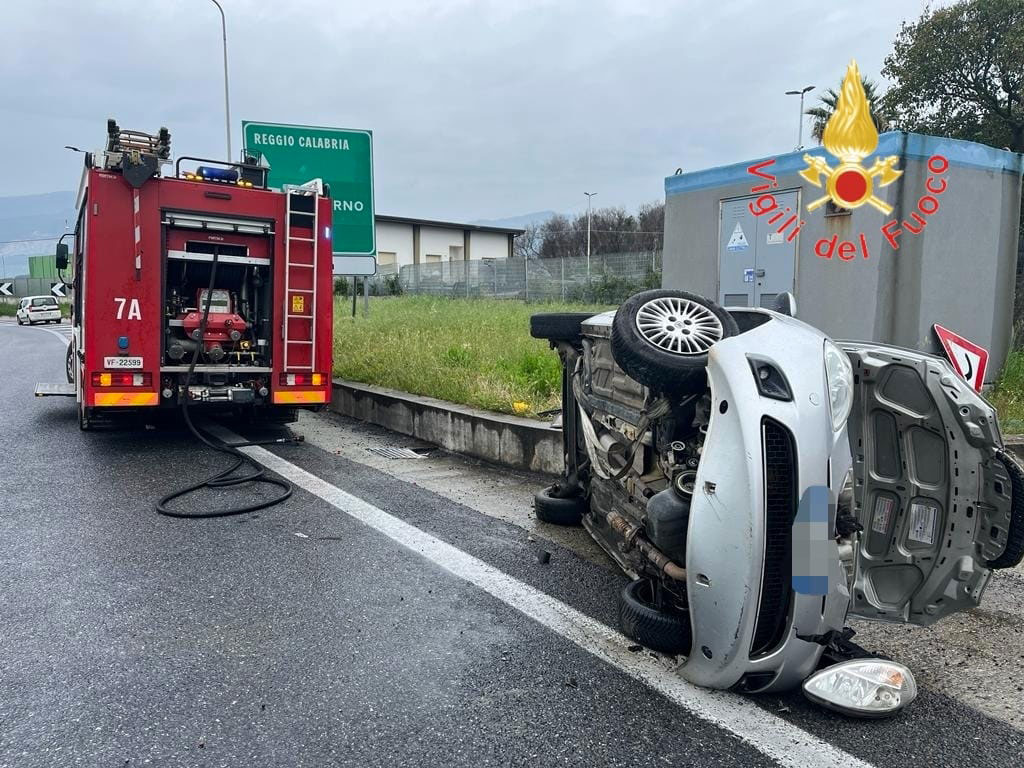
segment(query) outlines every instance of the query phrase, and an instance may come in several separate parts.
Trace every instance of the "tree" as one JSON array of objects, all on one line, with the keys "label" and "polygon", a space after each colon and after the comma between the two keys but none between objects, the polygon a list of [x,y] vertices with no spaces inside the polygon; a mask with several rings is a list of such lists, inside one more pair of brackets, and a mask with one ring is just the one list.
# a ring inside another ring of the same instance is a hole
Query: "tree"
[{"label": "tree", "polygon": [[927,8],[916,22],[904,23],[894,43],[894,51],[886,58],[883,74],[895,83],[883,99],[898,128],[981,142],[1024,152],[1024,0],[962,0],[950,7],[935,9]]},{"label": "tree", "polygon": [[[664,223],[664,203],[658,202],[641,205],[636,215],[629,214],[625,209],[616,207],[593,209],[591,216],[591,253],[595,255],[643,252],[658,250],[661,246]],[[538,230],[540,242],[537,254],[540,258],[582,257],[586,255],[587,233],[587,214],[583,212],[571,218],[560,214],[550,217]]]},{"label": "tree", "polygon": [[542,225],[535,223],[531,223],[525,227],[525,231],[514,239],[513,252],[514,257],[532,259],[539,258],[541,254],[541,247],[543,243]]},{"label": "tree", "polygon": [[[806,110],[805,114],[814,118],[811,131],[812,137],[821,143],[826,124],[836,110],[839,94],[837,90],[829,88],[820,98],[820,105]],[[876,129],[879,133],[889,130],[889,122],[885,108],[882,103],[882,96],[878,93],[876,84],[862,76],[861,81],[869,106],[872,120]]]}]

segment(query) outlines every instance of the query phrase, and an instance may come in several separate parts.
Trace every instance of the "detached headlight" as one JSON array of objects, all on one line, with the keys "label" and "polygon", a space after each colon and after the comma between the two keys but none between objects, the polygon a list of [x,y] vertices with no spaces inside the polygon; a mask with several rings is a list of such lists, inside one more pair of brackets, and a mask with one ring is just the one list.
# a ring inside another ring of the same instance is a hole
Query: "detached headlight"
[{"label": "detached headlight", "polygon": [[824,360],[833,430],[838,433],[846,422],[852,408],[853,394],[853,373],[852,366],[847,355],[831,341],[826,339],[824,343]]},{"label": "detached headlight", "polygon": [[894,714],[911,703],[917,695],[917,688],[912,673],[903,665],[881,659],[857,659],[840,663],[816,672],[803,683],[803,691],[809,699],[828,708],[849,715],[863,717],[882,717]]}]

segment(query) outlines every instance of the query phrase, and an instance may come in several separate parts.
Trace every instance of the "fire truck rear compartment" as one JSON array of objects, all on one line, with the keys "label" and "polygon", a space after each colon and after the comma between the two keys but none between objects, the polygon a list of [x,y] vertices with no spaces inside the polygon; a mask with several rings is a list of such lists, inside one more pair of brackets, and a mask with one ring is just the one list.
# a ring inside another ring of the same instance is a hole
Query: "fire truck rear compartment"
[{"label": "fire truck rear compartment", "polygon": [[[198,356],[188,389],[190,402],[231,402],[239,405],[256,404],[265,400],[269,391],[272,362],[273,275],[269,253],[269,239],[260,237],[232,237],[238,242],[223,242],[228,239],[199,233],[197,240],[171,231],[165,262],[163,316],[163,351],[161,369],[162,396],[165,403],[179,402],[185,395],[184,388],[188,370],[197,351]],[[210,307],[204,333],[200,327],[209,291]],[[217,259],[215,281],[210,291],[214,255]]]}]

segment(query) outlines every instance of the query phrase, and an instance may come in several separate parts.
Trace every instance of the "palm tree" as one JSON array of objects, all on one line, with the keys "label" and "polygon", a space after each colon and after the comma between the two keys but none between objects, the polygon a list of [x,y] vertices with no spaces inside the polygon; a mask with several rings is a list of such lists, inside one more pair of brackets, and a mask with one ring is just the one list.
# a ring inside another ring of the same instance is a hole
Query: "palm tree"
[{"label": "palm tree", "polygon": [[[805,114],[814,118],[811,133],[814,139],[821,143],[826,124],[836,109],[838,98],[837,90],[827,89],[820,99],[820,105],[806,110]],[[890,121],[883,111],[882,95],[878,93],[876,84],[862,76],[861,80],[869,106],[872,119],[876,129],[880,133],[888,130]]]}]

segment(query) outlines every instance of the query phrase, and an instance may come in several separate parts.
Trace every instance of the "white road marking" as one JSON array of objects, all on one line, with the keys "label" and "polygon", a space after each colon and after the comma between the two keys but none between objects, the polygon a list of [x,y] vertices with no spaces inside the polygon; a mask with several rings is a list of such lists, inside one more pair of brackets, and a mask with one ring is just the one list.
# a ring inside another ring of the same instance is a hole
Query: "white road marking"
[{"label": "white road marking", "polygon": [[67,326],[68,335],[54,329],[46,327],[23,325],[19,326],[16,322],[8,322],[0,323],[0,325],[4,325],[24,328],[48,332],[61,340],[66,345],[70,343],[71,337],[70,339],[71,328]]},{"label": "white road marking", "polygon": [[[668,671],[649,655],[628,650],[633,643],[623,635],[545,593],[514,578],[480,560],[352,495],[260,447],[248,447],[239,449],[264,466],[345,513],[451,573],[483,590],[586,651],[651,688],[697,717],[729,732],[783,766],[794,768],[819,768],[826,766],[849,768],[872,768],[869,764],[798,727],[767,712],[739,695],[696,687]],[[229,439],[242,439],[222,429],[209,429]]]}]

